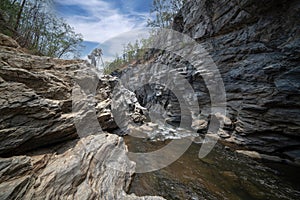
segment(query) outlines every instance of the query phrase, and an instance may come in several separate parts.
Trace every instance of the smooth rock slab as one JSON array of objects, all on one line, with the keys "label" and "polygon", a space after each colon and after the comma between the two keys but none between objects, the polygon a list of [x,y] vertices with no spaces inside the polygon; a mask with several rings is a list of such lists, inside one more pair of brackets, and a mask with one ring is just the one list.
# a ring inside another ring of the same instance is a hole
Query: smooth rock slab
[{"label": "smooth rock slab", "polygon": [[[14,198],[23,199],[78,199],[82,200],[89,199],[105,199],[109,200],[118,199],[143,199],[147,200],[164,199],[159,197],[137,197],[133,194],[128,196],[125,191],[127,191],[131,181],[135,168],[135,163],[128,160],[125,154],[127,150],[122,138],[115,135],[107,134],[99,134],[80,139],[74,147],[59,155],[54,154],[51,156],[35,156],[31,157],[27,156],[21,156],[3,159],[0,159],[0,195],[1,199],[10,199]],[[11,169],[25,169],[19,173]],[[39,165],[44,165],[44,168],[39,168]],[[43,160],[48,157],[48,160]],[[37,157],[40,159],[38,162]]]}]

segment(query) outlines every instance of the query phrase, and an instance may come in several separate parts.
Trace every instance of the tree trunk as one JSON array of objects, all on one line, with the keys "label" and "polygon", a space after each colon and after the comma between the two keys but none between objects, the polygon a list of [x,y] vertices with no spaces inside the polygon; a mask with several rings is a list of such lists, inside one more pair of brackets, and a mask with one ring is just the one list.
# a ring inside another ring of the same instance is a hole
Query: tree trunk
[{"label": "tree trunk", "polygon": [[21,6],[17,16],[16,25],[15,23],[14,31],[17,32],[21,18],[24,6],[25,6],[26,0],[23,0],[21,4]]}]

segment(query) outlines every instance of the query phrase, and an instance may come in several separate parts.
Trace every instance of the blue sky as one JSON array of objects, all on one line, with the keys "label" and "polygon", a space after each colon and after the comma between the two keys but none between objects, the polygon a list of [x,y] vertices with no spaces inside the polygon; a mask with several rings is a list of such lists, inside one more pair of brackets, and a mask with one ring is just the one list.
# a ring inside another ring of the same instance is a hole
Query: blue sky
[{"label": "blue sky", "polygon": [[[120,35],[124,35],[125,32],[129,32],[138,29],[146,27],[147,21],[149,17],[150,9],[152,4],[152,0],[54,0],[55,4],[54,8],[58,15],[62,17],[74,28],[76,33],[80,33],[83,35],[84,43],[83,43],[86,47],[82,54],[85,55],[89,53],[93,48],[98,47],[103,48],[103,52],[106,60],[112,57],[113,51],[108,44],[114,43],[111,38],[118,38],[117,41],[124,44],[130,41],[135,41],[136,37],[130,39],[126,36],[122,42],[120,39]],[[116,54],[119,49],[116,49]]]}]

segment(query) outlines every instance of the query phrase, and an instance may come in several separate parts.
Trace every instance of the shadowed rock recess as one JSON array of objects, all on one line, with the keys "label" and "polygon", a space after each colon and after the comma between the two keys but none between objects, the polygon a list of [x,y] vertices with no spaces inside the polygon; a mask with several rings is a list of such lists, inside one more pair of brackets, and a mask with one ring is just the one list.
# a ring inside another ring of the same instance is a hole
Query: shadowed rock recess
[{"label": "shadowed rock recess", "polygon": [[[263,154],[270,154],[287,158],[299,164],[300,154],[300,62],[299,58],[300,44],[300,13],[300,2],[296,0],[287,1],[267,0],[258,1],[250,0],[237,0],[233,1],[223,0],[204,0],[202,1],[188,1],[176,16],[173,29],[189,36],[194,39],[207,50],[221,73],[226,92],[227,112],[224,129],[218,132],[220,136],[225,142],[237,144]],[[150,58],[145,57],[148,63],[152,62],[153,67],[140,77],[155,79],[156,74],[168,74],[170,68],[175,69],[190,82],[198,98],[198,102],[201,112],[199,117],[192,125],[201,133],[206,131],[210,120],[210,95],[199,71],[184,59],[169,52],[158,52]],[[155,85],[148,85],[135,92],[142,106],[154,110],[158,101],[166,110],[166,122],[173,124],[180,123],[180,105],[175,95],[163,87]],[[147,80],[140,80],[141,83]]]},{"label": "shadowed rock recess", "polygon": [[[77,78],[78,82],[96,74],[95,69],[83,60],[69,61],[31,55],[24,53],[15,41],[4,35],[0,34],[0,153],[0,199],[110,199],[164,199],[159,197],[137,197],[133,194],[126,194],[135,170],[135,163],[130,161],[120,154],[120,149],[127,150],[122,138],[108,133],[97,134],[97,132],[88,133],[84,136],[79,136],[76,130],[74,121],[79,120],[88,115],[90,109],[82,109],[76,113],[72,112],[72,87],[76,88],[74,79]],[[115,80],[111,77],[102,77],[99,81],[93,104],[96,108],[96,118],[104,130],[113,130],[117,127],[113,120],[110,110],[109,94]],[[120,162],[113,168],[115,156]],[[81,104],[75,106],[86,106]]]}]

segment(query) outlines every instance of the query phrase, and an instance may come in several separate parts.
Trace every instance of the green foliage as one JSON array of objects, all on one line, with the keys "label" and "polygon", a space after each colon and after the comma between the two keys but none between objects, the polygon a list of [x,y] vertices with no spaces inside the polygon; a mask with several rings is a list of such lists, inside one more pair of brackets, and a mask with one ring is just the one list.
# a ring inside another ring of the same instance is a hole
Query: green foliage
[{"label": "green foliage", "polygon": [[187,0],[153,0],[153,3],[152,8],[150,12],[155,15],[154,18],[150,19],[148,19],[148,26],[150,27],[169,28],[172,24],[174,17],[178,12],[182,6]]},{"label": "green foliage", "polygon": [[111,62],[106,62],[104,68],[104,74],[110,74],[115,71],[124,67],[127,65],[134,63],[140,60],[144,59],[144,56],[148,49],[151,41],[151,35],[150,37],[146,39],[136,40],[134,44],[133,45],[130,41],[127,45],[124,45],[122,56],[116,55],[114,60]]},{"label": "green foliage", "polygon": [[113,72],[118,70],[119,68],[125,64],[122,58],[117,55],[116,54],[116,59],[115,57],[114,61],[110,62],[106,62],[105,64],[103,73],[106,74],[111,74]]},{"label": "green foliage", "polygon": [[[122,68],[127,65],[138,61],[145,58],[145,54],[149,51],[150,45],[155,37],[156,37],[159,31],[155,29],[150,33],[150,37],[146,39],[136,40],[135,44],[129,43],[124,47],[122,56],[116,56],[114,60],[110,63],[106,63],[104,69],[104,74],[111,74],[112,72]],[[174,17],[178,12],[182,6],[187,0],[153,0],[153,6],[151,10],[151,14],[155,14],[155,18],[148,19],[148,26],[156,28],[156,27],[161,28],[170,28],[173,21]]]},{"label": "green foliage", "polygon": [[52,57],[78,57],[79,48],[82,41],[82,36],[74,32],[73,28],[61,19],[56,17],[51,11],[51,6],[53,2],[50,0],[1,0],[0,9],[0,31],[5,34],[10,36],[17,40],[21,46],[30,50],[34,53],[40,55],[44,55]]}]

